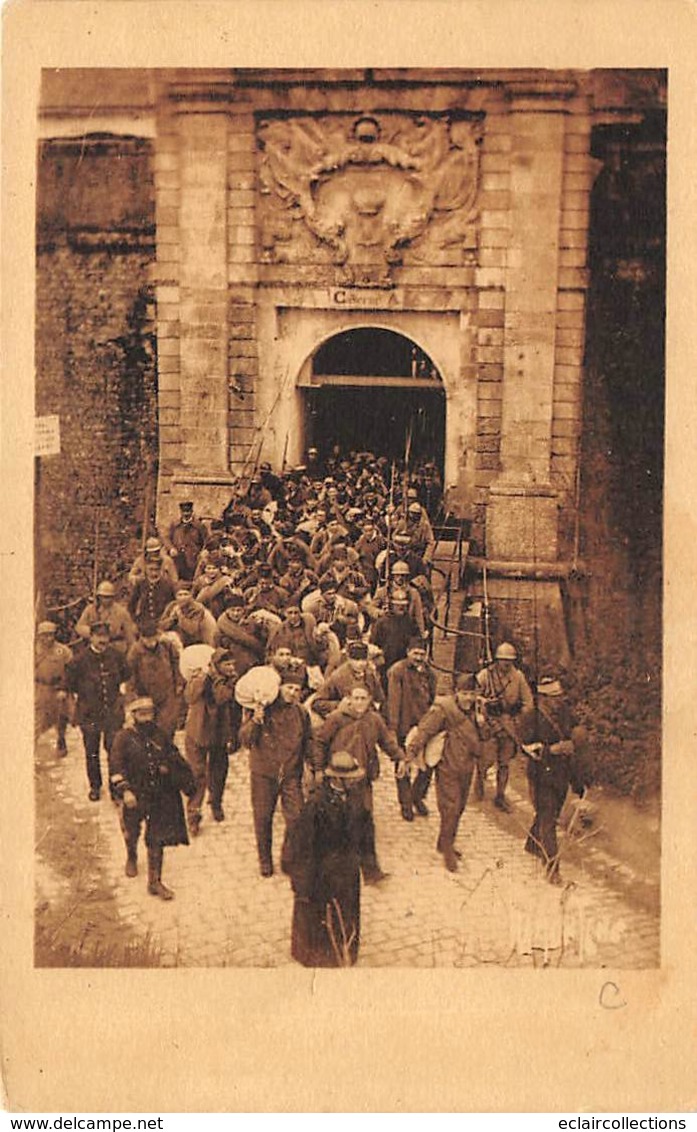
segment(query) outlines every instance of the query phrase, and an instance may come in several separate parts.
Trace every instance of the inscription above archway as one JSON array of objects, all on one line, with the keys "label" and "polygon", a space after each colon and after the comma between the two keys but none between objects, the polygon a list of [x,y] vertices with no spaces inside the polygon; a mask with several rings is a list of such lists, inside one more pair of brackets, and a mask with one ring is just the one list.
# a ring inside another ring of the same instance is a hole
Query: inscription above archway
[{"label": "inscription above archway", "polygon": [[257,122],[257,141],[260,152],[260,220],[263,263],[333,263],[338,269],[338,281],[355,286],[390,286],[392,269],[406,261],[425,264],[443,262],[443,252],[473,247],[478,185],[480,121],[443,115],[397,114],[364,115],[331,114],[322,116],[266,117]]}]

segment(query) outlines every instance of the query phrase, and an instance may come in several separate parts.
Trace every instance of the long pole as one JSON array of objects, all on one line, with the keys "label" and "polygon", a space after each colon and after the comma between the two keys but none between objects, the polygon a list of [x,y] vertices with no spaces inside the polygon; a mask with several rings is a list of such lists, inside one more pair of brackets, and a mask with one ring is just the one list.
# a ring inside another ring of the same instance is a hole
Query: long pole
[{"label": "long pole", "polygon": [[94,553],[93,582],[93,593],[96,594],[98,584],[99,562],[99,549],[100,527],[101,503],[97,503],[96,507],[95,520]]},{"label": "long pole", "polygon": [[151,483],[152,459],[148,453],[145,458],[146,480],[144,494],[142,531],[141,542],[141,549],[143,556],[145,553],[145,549],[148,536],[152,486]]}]

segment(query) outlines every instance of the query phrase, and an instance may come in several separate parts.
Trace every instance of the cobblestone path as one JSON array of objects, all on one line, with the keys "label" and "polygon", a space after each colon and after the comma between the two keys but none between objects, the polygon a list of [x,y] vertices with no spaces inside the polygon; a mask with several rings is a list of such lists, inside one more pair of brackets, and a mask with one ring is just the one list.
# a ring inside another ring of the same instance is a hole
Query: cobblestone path
[{"label": "cobblestone path", "polygon": [[[574,863],[562,858],[563,886],[546,884],[537,862],[522,850],[532,815],[519,767],[513,778],[514,813],[505,816],[492,808],[490,795],[482,804],[471,800],[460,827],[457,844],[463,855],[459,872],[448,874],[435,848],[438,820],[433,789],[429,796],[431,815],[406,824],[400,816],[391,766],[386,759],[374,788],[378,854],[389,879],[362,891],[362,933],[360,967],[412,967],[501,965],[510,967],[637,968],[659,965],[659,921],[583,866],[583,845],[574,854]],[[168,904],[147,895],[145,848],[140,846],[140,876],[128,880],[124,874],[125,854],[116,806],[105,796],[99,804],[89,803],[80,732],[69,728],[69,757],[55,759],[48,734],[39,741],[38,756],[59,804],[94,832],[94,859],[83,862],[86,873],[93,869],[95,886],[107,887],[120,922],[129,925],[133,938],[146,940],[164,966],[229,966],[274,967],[292,964],[289,951],[292,896],[288,880],[277,868],[284,823],[278,814],[274,831],[275,876],[266,880],[259,877],[252,825],[247,756],[242,751],[232,759],[225,799],[226,822],[217,825],[206,812],[200,835],[190,846],[166,850],[163,878],[175,891],[176,899]],[[52,863],[38,854],[37,900],[46,902],[57,897],[50,883]],[[89,907],[76,907],[71,915],[89,917]]]}]

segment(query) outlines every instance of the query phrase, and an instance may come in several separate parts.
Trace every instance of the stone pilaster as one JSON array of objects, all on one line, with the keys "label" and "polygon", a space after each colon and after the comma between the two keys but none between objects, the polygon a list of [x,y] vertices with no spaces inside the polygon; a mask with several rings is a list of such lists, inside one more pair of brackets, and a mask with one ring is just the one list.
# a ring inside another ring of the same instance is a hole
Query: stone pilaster
[{"label": "stone pilaster", "polygon": [[565,110],[575,88],[574,83],[545,82],[510,84],[508,90],[510,101],[510,204],[507,248],[503,362],[504,370],[500,452],[501,474],[490,487],[487,515],[487,554],[496,559],[553,561],[557,555],[557,500],[550,484],[560,232],[564,166]]},{"label": "stone pilaster", "polygon": [[161,383],[165,364],[169,399],[168,416],[171,456],[168,499],[163,498],[164,479],[161,475],[160,511],[170,516],[176,512],[176,501],[184,495],[193,497],[199,514],[219,511],[220,499],[230,494],[229,445],[227,225],[228,107],[226,90],[203,83],[175,82],[166,89],[157,166],[157,231],[158,261],[169,268],[158,286],[158,355]]}]

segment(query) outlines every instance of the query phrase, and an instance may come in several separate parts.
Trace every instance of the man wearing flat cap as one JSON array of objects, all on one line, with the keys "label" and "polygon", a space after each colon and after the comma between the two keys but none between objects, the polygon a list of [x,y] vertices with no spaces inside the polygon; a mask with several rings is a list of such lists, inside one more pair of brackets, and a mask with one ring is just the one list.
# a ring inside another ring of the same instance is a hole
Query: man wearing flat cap
[{"label": "man wearing flat cap", "polygon": [[304,677],[290,669],[282,677],[283,682],[275,700],[264,709],[260,706],[251,711],[240,729],[240,744],[249,748],[251,796],[255,832],[261,877],[267,878],[273,876],[272,832],[274,814],[280,797],[286,828],[286,833],[281,853],[281,867],[285,872],[288,861],[289,832],[302,810],[303,799],[301,783],[304,766],[310,759],[311,728],[308,714],[299,701]]},{"label": "man wearing flat cap", "polygon": [[466,807],[475,766],[480,754],[480,742],[475,720],[476,682],[473,674],[461,673],[456,679],[454,694],[440,699],[431,706],[419,723],[407,742],[406,753],[411,760],[422,761],[426,747],[439,733],[445,733],[442,755],[436,766],[436,790],[440,821],[439,837],[436,848],[443,856],[445,867],[452,872],[457,871],[460,853],[454,846],[460,820]]},{"label": "man wearing flat cap", "polygon": [[121,803],[121,825],[127,852],[125,871],[127,877],[135,877],[137,873],[137,845],[144,822],[148,862],[148,893],[164,900],[171,900],[175,894],[162,881],[164,847],[189,843],[180,793],[191,794],[195,788],[191,770],[174,745],[155,725],[155,705],[150,697],[139,697],[130,704],[133,726],[121,729],[115,736],[109,759],[110,785],[113,794]]},{"label": "man wearing flat cap", "polygon": [[37,736],[42,734],[49,728],[55,726],[57,731],[56,755],[63,757],[67,754],[66,735],[67,724],[69,719],[67,681],[67,670],[72,658],[72,652],[68,647],[56,640],[57,624],[46,621],[38,625],[35,653],[35,715]]},{"label": "man wearing flat cap", "polygon": [[348,643],[346,651],[348,659],[330,674],[319,689],[313,704],[313,710],[323,718],[338,707],[341,701],[350,694],[353,688],[359,686],[365,688],[372,703],[382,709],[385,698],[381,683],[374,666],[368,659],[368,645],[359,639]]}]

